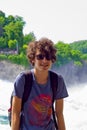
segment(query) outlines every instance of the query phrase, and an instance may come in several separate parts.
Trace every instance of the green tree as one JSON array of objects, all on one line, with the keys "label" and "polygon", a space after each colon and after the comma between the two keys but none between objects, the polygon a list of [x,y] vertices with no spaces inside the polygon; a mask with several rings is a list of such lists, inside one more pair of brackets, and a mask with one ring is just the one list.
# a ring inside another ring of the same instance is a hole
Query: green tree
[{"label": "green tree", "polygon": [[0,48],[6,48],[7,46],[5,38],[1,37],[0,38]]},{"label": "green tree", "polygon": [[8,43],[9,48],[14,49],[16,49],[17,44],[17,40],[16,39],[14,40],[9,40]]},{"label": "green tree", "polygon": [[66,44],[61,41],[60,41],[56,44],[55,45],[55,46],[57,50],[57,63],[60,67],[61,64],[65,64],[69,62],[70,60],[71,62],[71,48],[69,44]]},{"label": "green tree", "polygon": [[25,34],[24,36],[23,43],[26,44],[27,44],[32,41],[35,41],[36,38],[33,32],[28,33],[30,34]]},{"label": "green tree", "polygon": [[9,24],[11,22],[15,22],[15,17],[11,15],[9,15],[6,19],[6,24],[5,25]]},{"label": "green tree", "polygon": [[0,37],[3,36],[4,31],[3,28],[3,27],[5,23],[5,17],[1,16],[0,17]]},{"label": "green tree", "polygon": [[29,43],[33,41],[35,41],[36,38],[33,32],[28,33],[30,34],[25,34],[23,38],[23,45],[21,49],[21,53],[22,51],[25,55],[26,54],[26,50]]},{"label": "green tree", "polygon": [[5,17],[5,13],[4,12],[0,10],[0,17]]},{"label": "green tree", "polygon": [[72,50],[71,52],[72,56],[71,54],[72,60],[76,61],[80,61],[81,59],[81,57],[82,53],[78,50]]},{"label": "green tree", "polygon": [[5,27],[4,26],[5,34],[8,38],[8,42],[11,38],[11,40],[15,40],[15,38],[18,44],[18,48],[21,47],[22,47],[23,43],[23,29],[24,23],[20,17],[16,17],[15,20],[15,22],[11,22],[7,25]]},{"label": "green tree", "polygon": [[83,54],[82,56],[81,54],[81,59],[82,59],[87,61],[87,54]]},{"label": "green tree", "polygon": [[5,18],[1,16],[0,17],[0,26],[3,27],[5,23]]},{"label": "green tree", "polygon": [[87,53],[87,40],[80,40],[82,41],[77,41],[70,44],[71,48],[74,50],[78,50],[82,52],[83,54],[86,53]]}]

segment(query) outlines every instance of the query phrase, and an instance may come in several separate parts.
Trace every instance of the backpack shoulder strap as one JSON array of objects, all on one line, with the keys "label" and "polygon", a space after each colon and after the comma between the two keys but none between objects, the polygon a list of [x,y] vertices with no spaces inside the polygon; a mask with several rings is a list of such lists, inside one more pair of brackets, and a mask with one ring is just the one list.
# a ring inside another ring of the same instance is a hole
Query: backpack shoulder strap
[{"label": "backpack shoulder strap", "polygon": [[50,76],[51,84],[53,95],[53,103],[54,101],[55,96],[58,86],[58,76],[55,72],[51,71],[50,72]]},{"label": "backpack shoulder strap", "polygon": [[56,130],[58,130],[58,126],[56,120],[54,107],[53,103],[54,103],[55,96],[58,86],[58,75],[54,72],[50,71],[50,77],[52,90],[53,94],[52,105],[52,110],[53,118],[55,125]]},{"label": "backpack shoulder strap", "polygon": [[32,86],[33,76],[31,71],[27,72],[24,73],[25,79],[24,91],[22,101],[22,110],[24,105],[24,104],[27,100],[30,94]]}]

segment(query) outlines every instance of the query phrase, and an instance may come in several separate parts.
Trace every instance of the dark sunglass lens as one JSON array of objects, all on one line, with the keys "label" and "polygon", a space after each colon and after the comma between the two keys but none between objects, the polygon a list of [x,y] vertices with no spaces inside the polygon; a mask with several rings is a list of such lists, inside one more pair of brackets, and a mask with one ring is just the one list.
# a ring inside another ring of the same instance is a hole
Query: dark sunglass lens
[{"label": "dark sunglass lens", "polygon": [[45,58],[44,57],[41,53],[39,56],[40,61],[41,60]]},{"label": "dark sunglass lens", "polygon": [[40,60],[44,59],[44,56],[41,54],[39,54],[35,56],[38,58],[36,59]]},{"label": "dark sunglass lens", "polygon": [[51,55],[46,55],[46,59],[49,60],[51,60]]}]

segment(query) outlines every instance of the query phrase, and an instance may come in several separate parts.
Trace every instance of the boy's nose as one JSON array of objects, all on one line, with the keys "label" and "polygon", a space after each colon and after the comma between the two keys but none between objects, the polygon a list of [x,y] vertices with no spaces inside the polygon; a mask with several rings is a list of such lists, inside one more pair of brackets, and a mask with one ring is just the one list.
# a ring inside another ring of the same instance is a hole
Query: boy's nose
[{"label": "boy's nose", "polygon": [[47,61],[46,57],[44,55],[43,61]]}]

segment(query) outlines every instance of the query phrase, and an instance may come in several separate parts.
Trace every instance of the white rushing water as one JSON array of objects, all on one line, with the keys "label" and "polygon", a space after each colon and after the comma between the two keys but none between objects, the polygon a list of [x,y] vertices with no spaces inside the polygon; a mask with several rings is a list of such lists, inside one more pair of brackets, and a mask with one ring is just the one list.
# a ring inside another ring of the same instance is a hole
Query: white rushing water
[{"label": "white rushing water", "polygon": [[75,86],[68,89],[69,95],[69,96],[65,101],[65,107],[64,111],[66,124],[67,128],[66,130],[87,130],[87,85],[83,84],[77,86]]},{"label": "white rushing water", "polygon": [[[79,85],[73,86],[69,88],[68,89],[69,97],[65,99],[64,110],[64,114],[66,126],[66,130],[87,130],[87,116],[86,118],[87,114],[87,85],[83,84]],[[7,115],[8,117],[8,113],[7,111],[10,104],[9,103],[10,97],[13,87],[13,83],[1,80],[0,81],[0,130],[10,130],[9,123],[8,125],[8,120]]]},{"label": "white rushing water", "polygon": [[0,130],[10,130],[10,127],[8,123],[8,109],[10,105],[10,101],[9,103],[10,99],[10,96],[13,89],[13,83],[6,81],[0,80]]}]

